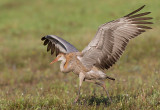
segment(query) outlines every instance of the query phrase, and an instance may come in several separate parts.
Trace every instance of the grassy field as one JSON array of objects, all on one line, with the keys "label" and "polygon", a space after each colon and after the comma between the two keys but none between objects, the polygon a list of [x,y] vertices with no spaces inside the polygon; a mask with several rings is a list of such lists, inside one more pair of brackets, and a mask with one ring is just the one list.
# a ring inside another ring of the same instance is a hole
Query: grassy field
[{"label": "grassy field", "polygon": [[[123,109],[147,110],[160,109],[160,13],[160,4],[159,0],[107,0],[87,0],[44,0],[46,1],[38,0],[27,0],[29,1],[16,0],[16,2],[12,0],[1,0],[0,3],[0,110],[27,109],[35,109],[39,110],[56,109],[86,109],[94,110],[101,109],[125,110]],[[148,31],[131,41],[123,55],[117,63],[105,73],[117,79],[114,81],[106,81],[106,84],[113,102],[114,103],[109,103],[108,98],[101,88],[95,85],[84,82],[82,86],[82,90],[81,101],[75,105],[72,103],[76,95],[78,88],[78,77],[72,73],[64,74],[59,71],[59,64],[49,65],[49,63],[55,58],[46,52],[46,48],[40,40],[42,36],[53,34],[61,37],[73,44],[80,50],[81,50],[88,44],[95,34],[99,25],[117,18],[121,17],[145,4],[146,6],[142,12],[151,10],[154,24],[152,26],[153,29]]]}]

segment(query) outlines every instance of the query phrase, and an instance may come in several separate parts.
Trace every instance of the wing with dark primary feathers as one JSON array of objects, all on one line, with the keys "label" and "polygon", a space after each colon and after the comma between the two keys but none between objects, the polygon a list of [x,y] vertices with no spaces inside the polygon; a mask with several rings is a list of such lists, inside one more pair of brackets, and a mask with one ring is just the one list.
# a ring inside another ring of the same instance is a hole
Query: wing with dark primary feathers
[{"label": "wing with dark primary feathers", "polygon": [[143,6],[129,14],[121,18],[104,24],[100,26],[95,36],[91,42],[89,44],[82,52],[82,54],[83,56],[79,58],[81,60],[82,64],[86,66],[88,69],[93,67],[94,66],[95,66],[101,69],[107,69],[111,67],[120,57],[125,49],[130,39],[134,38],[144,32],[145,32],[145,29],[152,29],[149,27],[142,24],[152,24],[152,22],[145,21],[153,18],[149,17],[143,17],[146,15],[150,14],[150,12],[141,13],[139,14],[134,14],[136,13],[142,9],[143,9],[145,5]]},{"label": "wing with dark primary feathers", "polygon": [[43,37],[42,36],[41,40],[44,41],[44,45],[47,45],[48,43],[47,50],[47,51],[51,50],[51,56],[56,50],[56,56],[60,53],[67,53],[78,52],[78,50],[72,45],[70,43],[59,37],[54,35],[48,35]]}]

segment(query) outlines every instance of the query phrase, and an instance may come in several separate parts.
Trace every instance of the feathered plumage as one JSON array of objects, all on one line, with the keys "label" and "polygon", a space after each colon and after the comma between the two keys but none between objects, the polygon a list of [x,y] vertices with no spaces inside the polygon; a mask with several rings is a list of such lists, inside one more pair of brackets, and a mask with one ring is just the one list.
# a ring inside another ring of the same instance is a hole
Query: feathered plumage
[{"label": "feathered plumage", "polygon": [[72,45],[70,43],[59,37],[54,35],[48,35],[43,37],[42,36],[41,40],[44,41],[44,45],[47,45],[48,43],[47,50],[47,51],[51,50],[51,56],[56,50],[56,56],[60,53],[65,53],[78,52],[78,50]]},{"label": "feathered plumage", "polygon": [[152,24],[152,22],[144,21],[152,19],[151,17],[143,17],[146,15],[150,14],[150,12],[147,12],[134,15],[132,15],[136,13],[145,7],[143,5],[142,7],[121,18],[104,24],[100,26],[95,36],[91,42],[89,44],[82,52],[83,56],[81,59],[82,63],[88,68],[92,68],[93,65],[101,69],[107,69],[113,65],[119,59],[128,43],[130,39],[134,38],[135,37],[144,32],[145,32],[145,29],[152,29],[149,27],[142,24]]}]

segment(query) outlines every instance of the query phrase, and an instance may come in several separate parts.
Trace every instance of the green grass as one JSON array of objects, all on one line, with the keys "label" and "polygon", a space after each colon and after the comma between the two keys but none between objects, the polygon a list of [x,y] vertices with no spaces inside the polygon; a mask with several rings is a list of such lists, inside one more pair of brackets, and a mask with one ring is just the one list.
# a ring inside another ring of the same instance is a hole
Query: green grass
[{"label": "green grass", "polygon": [[[26,1],[18,0],[15,1],[11,0],[1,0],[0,3],[0,109],[11,109],[9,110],[18,109],[70,109],[89,109],[93,110],[102,109],[142,109],[146,110],[153,109],[160,109],[160,40],[160,24],[159,20],[160,16],[159,12],[160,8],[159,9],[160,4],[159,0],[118,0],[112,0],[108,1],[104,0],[99,1],[97,0],[88,1],[84,0],[48,0],[44,1],[36,0],[30,0]],[[107,88],[114,103],[109,103],[108,98],[101,88],[95,85],[84,82],[82,86],[82,93],[80,102],[74,106],[73,102],[78,89],[78,77],[72,73],[64,74],[59,71],[59,64],[49,65],[49,63],[55,58],[46,52],[46,48],[40,40],[42,36],[53,34],[62,37],[74,45],[80,50],[81,50],[88,44],[95,34],[98,26],[104,23],[123,16],[145,4],[147,5],[142,12],[147,11],[153,12],[150,16],[154,17],[153,21],[152,30],[150,30],[131,41],[123,55],[117,63],[105,73],[117,79],[114,81],[106,81]]]}]

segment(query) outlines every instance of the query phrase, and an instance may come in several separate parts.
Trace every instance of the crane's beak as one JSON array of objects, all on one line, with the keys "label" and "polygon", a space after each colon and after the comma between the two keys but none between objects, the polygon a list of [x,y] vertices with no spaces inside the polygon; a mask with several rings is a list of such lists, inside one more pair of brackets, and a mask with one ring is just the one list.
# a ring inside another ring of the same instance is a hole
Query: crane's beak
[{"label": "crane's beak", "polygon": [[58,61],[58,56],[57,58],[53,60],[50,64],[52,64]]}]

